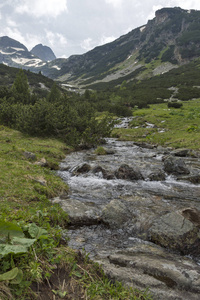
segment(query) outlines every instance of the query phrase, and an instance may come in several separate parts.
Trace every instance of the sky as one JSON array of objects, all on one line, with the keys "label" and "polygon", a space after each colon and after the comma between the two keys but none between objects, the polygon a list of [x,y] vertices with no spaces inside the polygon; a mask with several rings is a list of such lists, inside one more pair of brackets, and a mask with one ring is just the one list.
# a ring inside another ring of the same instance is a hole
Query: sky
[{"label": "sky", "polygon": [[195,9],[200,10],[200,0],[103,0],[0,0],[0,36],[8,36],[24,44],[30,50],[37,44],[42,44],[51,47],[57,58],[66,57],[76,54],[82,54],[96,47],[112,41],[134,29],[143,25],[155,17],[155,11],[164,7],[180,7],[184,9]]}]

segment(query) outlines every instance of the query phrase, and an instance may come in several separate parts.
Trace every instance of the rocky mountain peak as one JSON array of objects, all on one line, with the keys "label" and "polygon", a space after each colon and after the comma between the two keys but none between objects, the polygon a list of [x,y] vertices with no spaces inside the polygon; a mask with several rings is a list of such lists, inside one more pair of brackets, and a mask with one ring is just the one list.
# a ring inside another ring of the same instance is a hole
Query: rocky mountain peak
[{"label": "rocky mountain peak", "polygon": [[186,11],[178,7],[173,7],[175,8],[163,8],[159,10],[158,9],[155,13],[156,19],[155,18],[156,24],[164,23],[167,19],[171,19],[170,18],[175,16],[176,15],[181,15],[179,14],[183,12]]},{"label": "rocky mountain peak", "polygon": [[40,44],[39,44],[35,46],[31,51],[34,55],[38,57],[44,61],[51,61],[55,59],[56,59],[56,57],[54,53],[50,47]]},{"label": "rocky mountain peak", "polygon": [[21,43],[7,36],[2,36],[4,37],[0,37],[0,48],[16,48],[26,51],[28,51],[28,49]]}]

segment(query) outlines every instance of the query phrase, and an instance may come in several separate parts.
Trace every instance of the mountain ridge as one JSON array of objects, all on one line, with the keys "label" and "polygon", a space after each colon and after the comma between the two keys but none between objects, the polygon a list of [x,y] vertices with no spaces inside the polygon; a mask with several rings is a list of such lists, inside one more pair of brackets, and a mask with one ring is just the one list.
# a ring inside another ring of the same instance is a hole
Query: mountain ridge
[{"label": "mountain ridge", "polygon": [[[36,72],[40,71],[46,76],[66,85],[69,84],[76,87],[85,88],[91,87],[98,84],[113,82],[116,80],[121,83],[128,78],[128,80],[140,80],[162,74],[180,66],[189,63],[200,56],[200,11],[196,10],[185,10],[179,7],[172,8],[163,8],[156,11],[155,17],[146,24],[136,28],[112,42],[95,48],[81,55],[73,55],[66,59],[62,58],[58,58],[47,62],[34,54],[23,49],[23,53],[13,53],[14,54],[7,53],[7,57],[0,46],[0,61],[10,66],[21,67]],[[27,55],[23,61],[23,54]]]},{"label": "mountain ridge", "polygon": [[[57,59],[53,63],[58,67],[57,71],[50,75],[51,77],[64,83],[68,83],[83,87],[87,87],[95,83],[110,82],[121,77],[121,83],[126,75],[133,73],[133,79],[136,73],[137,78],[142,79],[161,74],[179,66],[190,62],[200,56],[200,11],[192,10],[185,10],[178,7],[173,8],[163,8],[155,12],[155,18],[148,21],[146,25],[141,26],[120,37],[112,42],[95,48],[81,55],[73,55],[63,61]],[[49,76],[49,70],[50,65],[43,66],[43,71],[46,76]]]}]

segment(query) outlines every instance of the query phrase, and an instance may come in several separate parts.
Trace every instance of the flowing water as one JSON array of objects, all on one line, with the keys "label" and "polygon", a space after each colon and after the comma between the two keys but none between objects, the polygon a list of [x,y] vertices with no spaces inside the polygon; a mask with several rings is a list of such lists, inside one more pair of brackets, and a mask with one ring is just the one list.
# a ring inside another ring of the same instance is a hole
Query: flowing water
[{"label": "flowing water", "polygon": [[[163,157],[170,153],[170,149],[165,149],[161,147],[150,147],[146,148],[136,145],[132,142],[125,142],[114,139],[107,139],[106,143],[107,155],[96,155],[93,149],[76,152],[69,154],[61,164],[58,174],[70,186],[70,193],[68,199],[60,199],[58,202],[62,205],[64,210],[68,202],[78,204],[84,204],[84,212],[92,217],[88,221],[76,224],[76,220],[72,222],[71,227],[69,227],[68,234],[70,238],[69,242],[69,246],[76,249],[84,250],[89,254],[91,258],[104,264],[107,259],[117,253],[129,253],[126,257],[130,257],[130,248],[135,253],[137,248],[137,261],[143,248],[149,256],[152,248],[154,252],[162,250],[172,256],[170,262],[177,256],[177,261],[173,262],[175,265],[183,257],[178,253],[174,254],[170,251],[153,244],[148,238],[148,230],[154,219],[159,217],[166,213],[175,211],[189,207],[195,208],[200,210],[200,184],[193,184],[188,181],[180,180],[174,175],[165,174],[165,179],[153,181],[149,179],[151,174],[159,170],[163,172]],[[131,180],[117,179],[115,175],[118,168],[125,164],[135,169],[139,170],[143,178],[142,180]],[[177,291],[169,297],[168,285],[164,284],[161,288],[153,287],[151,289],[156,299],[183,299],[178,284],[176,286]],[[125,211],[119,210],[120,216],[113,215],[110,211],[111,221],[102,216],[102,212],[112,203],[115,211],[115,202],[125,204]],[[200,166],[200,162],[199,158],[188,157],[184,158],[186,165],[191,168],[194,175],[199,174]],[[194,287],[194,294],[187,294],[184,299],[198,299]],[[191,258],[188,258],[195,267],[199,276],[198,261],[194,262]],[[88,166],[85,172],[79,170],[84,165]],[[154,283],[147,281],[147,285],[153,286]],[[111,275],[117,270],[106,272]],[[142,288],[142,284],[137,283],[137,287]],[[118,276],[112,275],[116,278],[121,279],[120,275]],[[126,282],[122,275],[122,280]],[[107,264],[104,269],[107,270]],[[153,274],[151,270],[151,279]],[[70,216],[70,208],[68,212]]]}]

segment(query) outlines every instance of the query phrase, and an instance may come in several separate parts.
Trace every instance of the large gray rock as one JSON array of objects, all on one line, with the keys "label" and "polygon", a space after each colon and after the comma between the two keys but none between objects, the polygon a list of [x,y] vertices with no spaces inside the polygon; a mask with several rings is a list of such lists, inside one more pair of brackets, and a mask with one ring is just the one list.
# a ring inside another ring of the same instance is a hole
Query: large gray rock
[{"label": "large gray rock", "polygon": [[175,254],[171,254],[167,251],[155,245],[148,243],[144,244],[144,242],[136,243],[133,247],[115,251],[110,255],[109,255],[107,260],[100,258],[98,262],[102,265],[105,273],[111,278],[120,281],[129,286],[142,290],[148,288],[153,295],[153,300],[162,300],[160,299],[170,300],[175,299],[180,300],[184,299],[193,300],[198,300],[200,291],[200,270],[198,266],[188,258],[182,257]]},{"label": "large gray rock", "polygon": [[200,253],[200,234],[199,230],[200,218],[200,212],[192,208],[187,208],[189,209],[184,209],[180,211],[172,212],[166,214],[155,220],[153,224],[149,230],[150,240],[155,243],[170,249],[177,250],[185,254],[189,253],[199,255]]},{"label": "large gray rock", "polygon": [[164,168],[165,172],[169,173],[170,174],[178,175],[189,174],[190,172],[183,159],[174,157],[174,156],[169,155],[171,156],[167,156],[164,160]]},{"label": "large gray rock", "polygon": [[104,207],[102,211],[102,215],[101,217],[103,222],[107,224],[112,228],[122,228],[127,221],[128,221],[130,217],[130,213],[127,207],[122,201],[118,200],[112,200],[109,204]]},{"label": "large gray rock", "polygon": [[82,225],[90,225],[99,223],[100,219],[100,213],[98,209],[94,207],[91,203],[83,203],[80,201],[75,199],[71,199],[67,198],[63,199],[57,197],[52,200],[52,203],[56,203],[60,204],[60,205],[65,212],[67,212],[69,220],[69,224],[77,226]]},{"label": "large gray rock", "polygon": [[171,152],[172,155],[180,157],[186,157],[190,155],[191,151],[190,149],[182,148],[180,149],[176,149],[172,151]]}]

